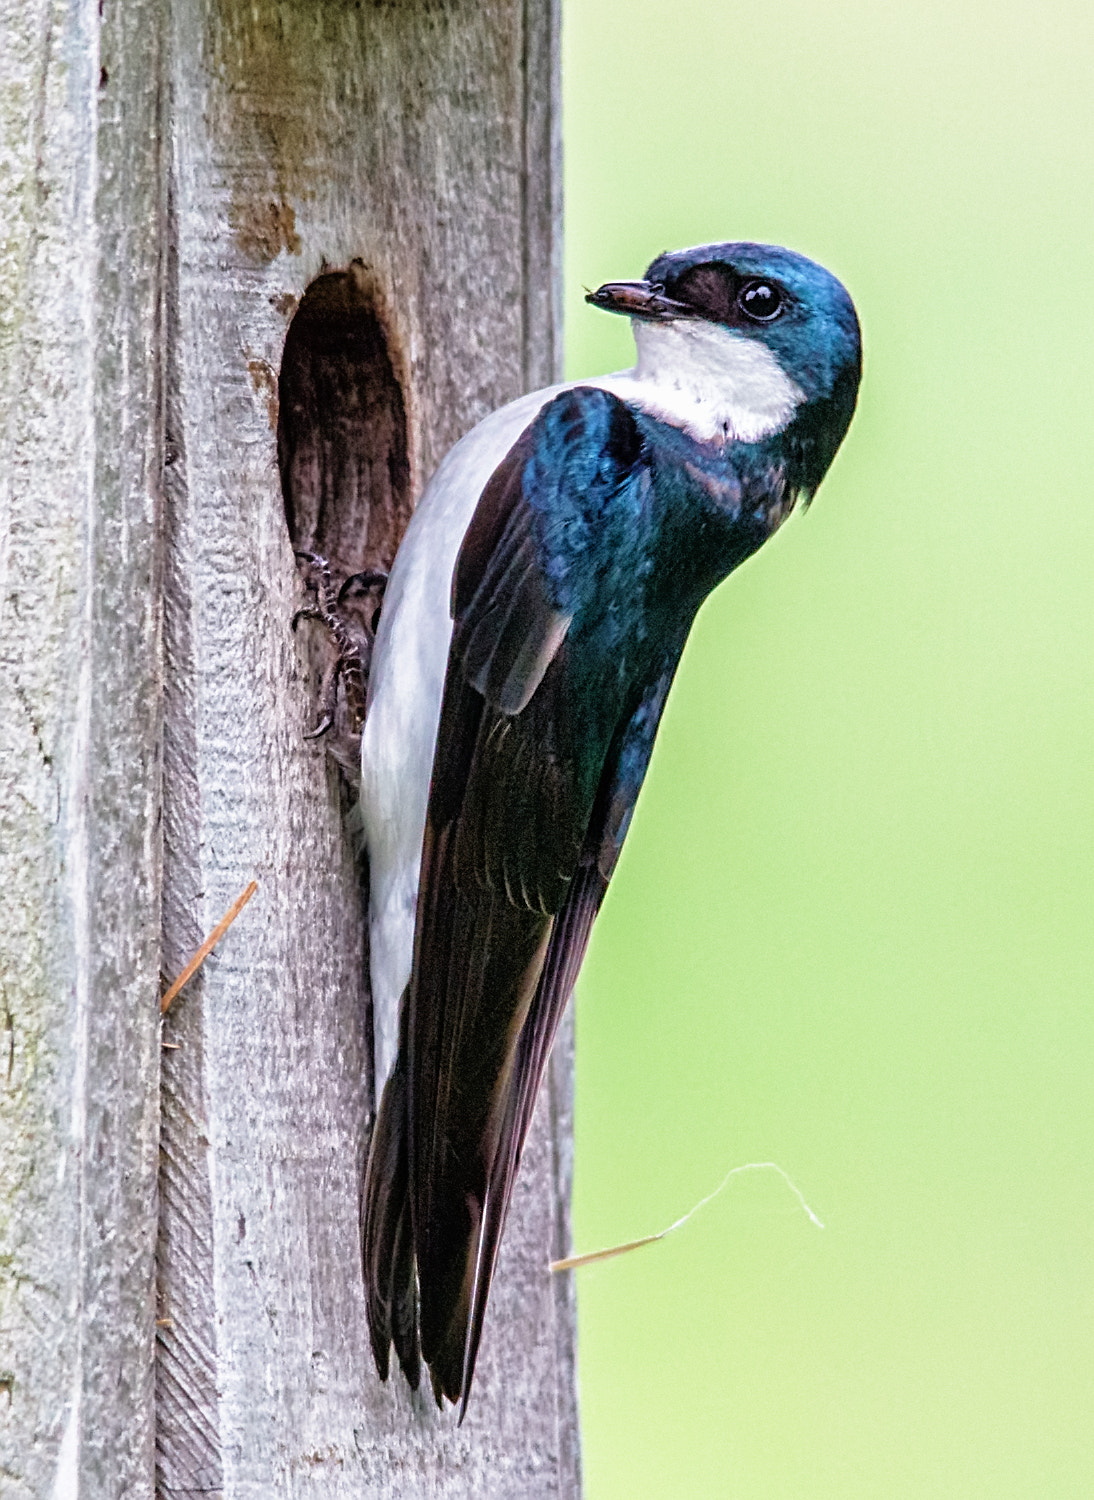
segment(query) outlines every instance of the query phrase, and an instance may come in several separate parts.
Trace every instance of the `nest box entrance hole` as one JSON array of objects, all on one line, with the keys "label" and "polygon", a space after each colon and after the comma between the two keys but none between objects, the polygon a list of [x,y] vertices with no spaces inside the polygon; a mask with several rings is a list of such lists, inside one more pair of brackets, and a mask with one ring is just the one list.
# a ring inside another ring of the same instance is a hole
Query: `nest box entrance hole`
[{"label": "nest box entrance hole", "polygon": [[[277,446],[286,520],[294,551],[326,559],[335,590],[355,575],[388,573],[412,507],[406,403],[396,370],[397,357],[374,276],[360,261],[345,270],[325,272],[309,285],[294,315],[287,334],[280,371]],[[316,716],[321,715],[322,684],[327,681],[339,651],[332,636],[322,625],[301,621],[299,632],[309,665]],[[375,620],[382,605],[379,587],[349,590],[339,608],[347,630],[367,661]],[[339,691],[327,746],[355,784],[357,736],[344,691]],[[305,576],[314,581],[314,567],[298,559]]]}]

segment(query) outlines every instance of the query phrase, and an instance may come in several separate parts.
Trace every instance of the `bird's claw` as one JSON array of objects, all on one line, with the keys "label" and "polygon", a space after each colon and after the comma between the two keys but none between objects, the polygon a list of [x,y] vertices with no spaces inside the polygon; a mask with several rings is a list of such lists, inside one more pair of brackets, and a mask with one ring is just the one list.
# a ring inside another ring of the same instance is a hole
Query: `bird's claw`
[{"label": "bird's claw", "polygon": [[306,740],[316,740],[326,733],[331,727],[334,721],[334,714],[326,711],[313,729],[304,733],[303,738]]},{"label": "bird's claw", "polygon": [[338,590],[337,601],[341,605],[350,594],[351,588],[363,595],[377,590],[381,595],[386,587],[388,575],[382,571],[366,570],[348,576]]},{"label": "bird's claw", "polygon": [[325,677],[320,694],[320,718],[316,725],[305,737],[314,740],[326,733],[334,722],[338,680],[341,676],[353,730],[360,731],[365,715],[365,683],[375,628],[375,611],[371,621],[364,622],[343,607],[348,597],[381,591],[386,584],[387,575],[374,570],[350,574],[335,591],[328,560],[319,554],[297,549],[294,557],[306,564],[305,585],[316,593],[316,605],[299,608],[291,618],[294,631],[301,618],[315,620],[324,625],[333,637],[339,654]]}]

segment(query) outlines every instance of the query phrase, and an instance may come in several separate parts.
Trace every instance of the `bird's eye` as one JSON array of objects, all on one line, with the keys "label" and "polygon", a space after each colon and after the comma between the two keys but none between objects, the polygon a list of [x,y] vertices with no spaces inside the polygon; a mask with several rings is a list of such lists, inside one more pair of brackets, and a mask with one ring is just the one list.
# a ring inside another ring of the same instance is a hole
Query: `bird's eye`
[{"label": "bird's eye", "polygon": [[783,297],[778,287],[762,279],[753,279],[744,283],[737,294],[737,303],[742,312],[751,320],[764,323],[773,321],[783,309]]}]

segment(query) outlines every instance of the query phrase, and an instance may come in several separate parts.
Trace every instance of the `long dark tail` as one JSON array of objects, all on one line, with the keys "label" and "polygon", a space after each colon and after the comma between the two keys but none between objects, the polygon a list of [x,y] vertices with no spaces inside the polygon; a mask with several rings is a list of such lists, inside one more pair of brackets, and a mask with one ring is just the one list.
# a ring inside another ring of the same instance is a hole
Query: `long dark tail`
[{"label": "long dark tail", "polygon": [[[500,1091],[481,1134],[459,1134],[460,1112],[443,1114],[451,1136],[460,1147],[436,1182],[433,1197],[436,1219],[430,1226],[432,1245],[421,1281],[425,1317],[421,1335],[417,1277],[421,1248],[416,1246],[411,1214],[409,1088],[406,1005],[404,1000],[398,1060],[384,1091],[370,1151],[362,1196],[362,1242],[370,1336],[378,1373],[387,1379],[392,1343],[410,1384],[417,1389],[423,1358],[428,1363],[435,1396],[459,1402],[461,1421],[467,1406],[493,1272],[525,1138],[555,1032],[578,971],[594,917],[608,883],[591,863],[580,871],[554,926],[532,1004],[501,1076]],[[467,1092],[476,1092],[462,1070],[457,1070]],[[483,1040],[479,1053],[491,1050]]]},{"label": "long dark tail", "polygon": [[409,1191],[409,1151],[407,1101],[406,1050],[402,1037],[395,1067],[384,1089],[370,1147],[360,1203],[362,1258],[371,1346],[380,1378],[387,1380],[392,1343],[408,1383],[416,1390],[420,1379],[418,1298]]}]

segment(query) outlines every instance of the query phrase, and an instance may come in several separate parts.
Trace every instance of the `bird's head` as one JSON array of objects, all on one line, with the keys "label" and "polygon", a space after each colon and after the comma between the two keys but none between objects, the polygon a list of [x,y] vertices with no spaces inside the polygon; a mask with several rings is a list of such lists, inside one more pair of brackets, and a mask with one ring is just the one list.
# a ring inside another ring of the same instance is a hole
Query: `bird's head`
[{"label": "bird's head", "polygon": [[785,248],[749,243],[723,243],[662,254],[651,263],[643,281],[608,283],[586,296],[593,306],[632,317],[639,354],[638,375],[704,398],[718,386],[725,392],[729,435],[747,441],[761,440],[795,425],[825,426],[829,461],[842,438],[853,413],[861,371],[861,340],[855,307],[843,285],[818,263]]}]

